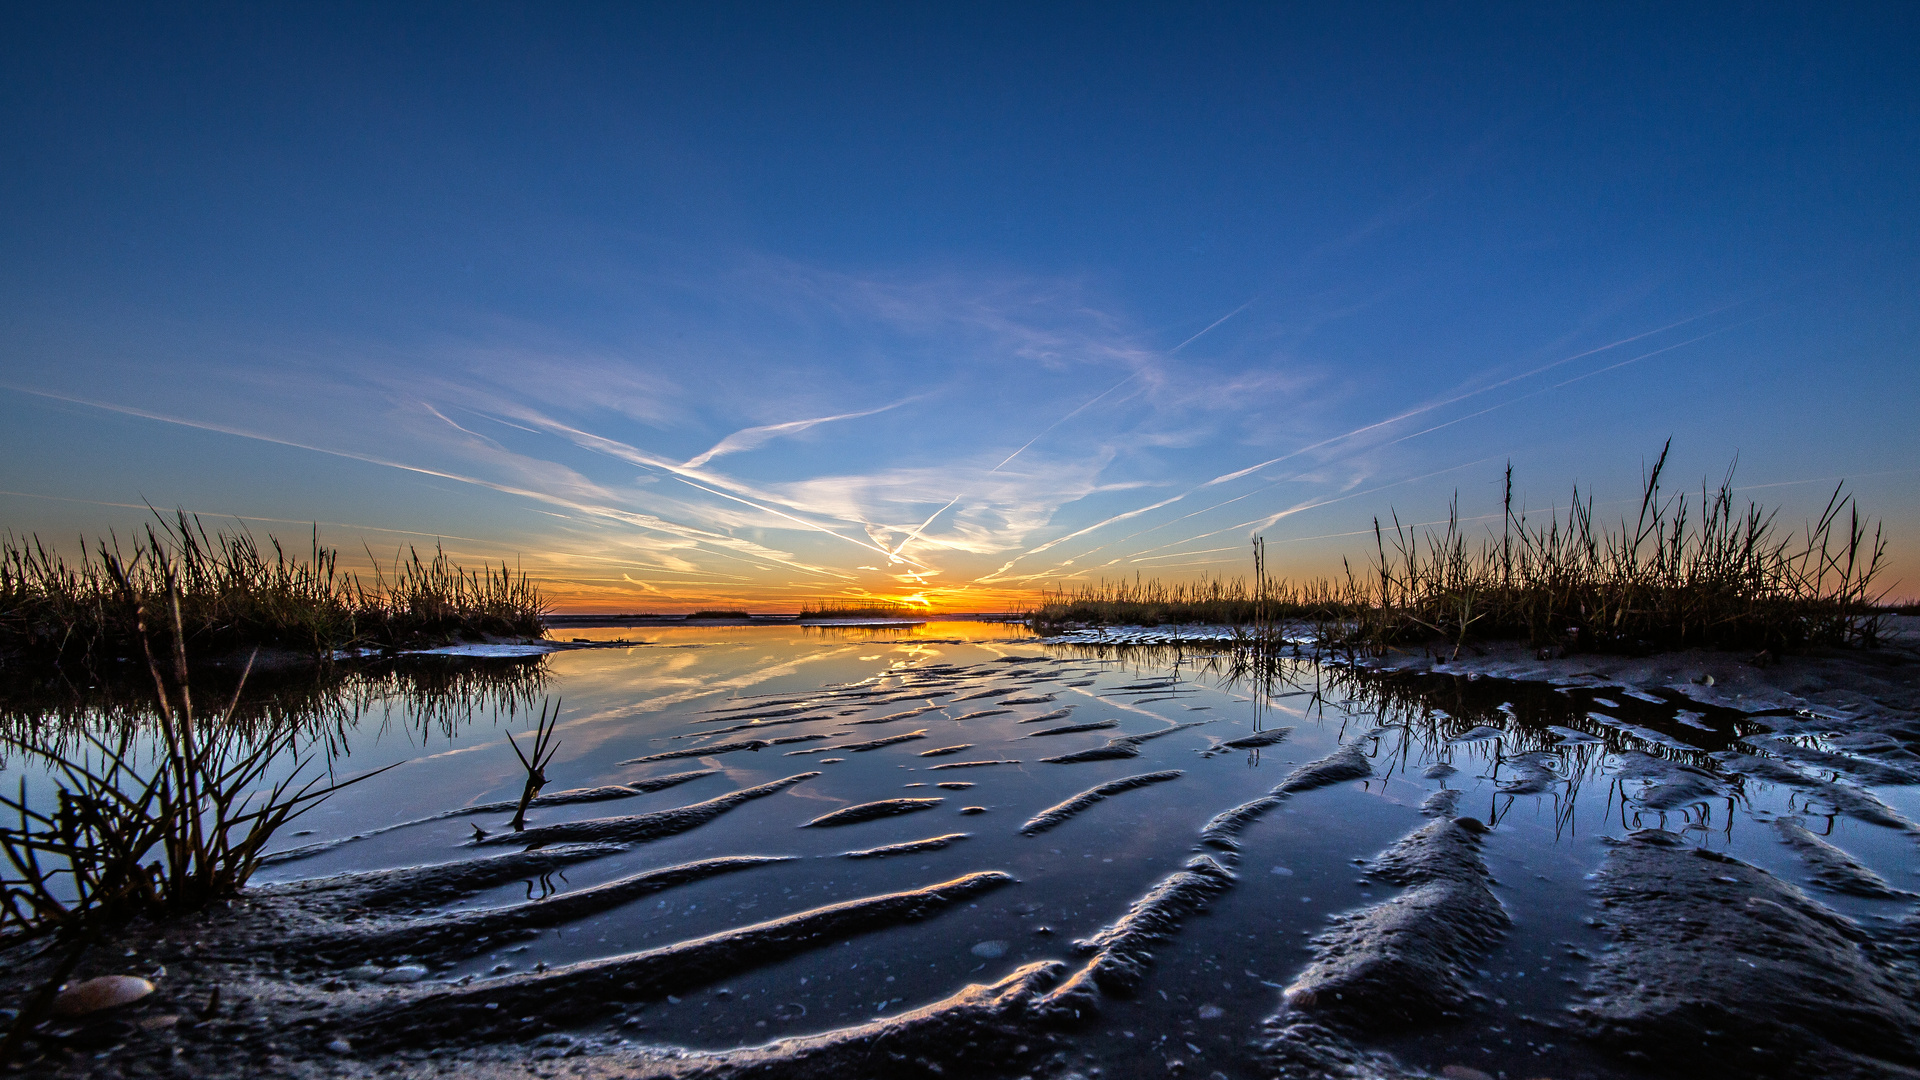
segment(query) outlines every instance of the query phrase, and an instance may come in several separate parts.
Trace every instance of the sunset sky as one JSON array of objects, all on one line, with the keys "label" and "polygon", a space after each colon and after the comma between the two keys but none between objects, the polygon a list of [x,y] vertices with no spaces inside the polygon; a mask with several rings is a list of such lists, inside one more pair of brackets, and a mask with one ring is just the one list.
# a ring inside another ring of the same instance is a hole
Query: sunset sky
[{"label": "sunset sky", "polygon": [[1370,550],[1373,517],[1497,516],[1506,462],[1530,511],[1549,513],[1578,481],[1608,519],[1631,511],[1642,468],[1671,436],[1677,490],[1725,475],[1797,525],[1844,479],[1890,531],[1896,594],[1920,595],[1920,14],[1913,4],[1741,5],[762,5],[12,5],[0,35],[0,526],[62,547],[175,507],[304,543],[311,524],[352,563],[439,541],[461,560],[512,560],[543,580],[561,610],[670,611],[725,604],[776,612],[822,598],[913,597],[952,611],[1014,607],[1038,588],[1107,578],[1246,573],[1255,534],[1283,572],[1320,574]]}]

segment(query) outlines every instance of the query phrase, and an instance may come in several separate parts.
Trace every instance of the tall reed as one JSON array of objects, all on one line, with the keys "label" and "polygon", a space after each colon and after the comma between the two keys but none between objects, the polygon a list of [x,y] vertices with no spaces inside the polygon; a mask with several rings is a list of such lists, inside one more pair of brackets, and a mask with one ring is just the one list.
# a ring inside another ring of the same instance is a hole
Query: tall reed
[{"label": "tall reed", "polygon": [[137,650],[133,611],[126,594],[149,606],[172,594],[182,609],[181,631],[197,656],[218,655],[253,647],[281,648],[324,657],[339,649],[437,644],[460,637],[538,635],[547,603],[529,577],[506,566],[471,571],[456,565],[438,546],[429,557],[412,548],[384,567],[376,559],[371,581],[339,568],[338,551],[320,544],[316,529],[305,556],[295,556],[271,536],[264,547],[246,530],[209,532],[198,518],[182,513],[149,525],[124,550],[117,536],[100,541],[71,563],[36,537],[6,536],[0,543],[0,656],[57,662],[130,659]]},{"label": "tall reed", "polygon": [[1514,508],[1509,465],[1501,530],[1473,540],[1461,525],[1456,497],[1443,532],[1374,520],[1375,547],[1363,574],[1349,568],[1342,579],[1293,582],[1268,576],[1262,542],[1255,540],[1256,581],[1216,579],[1174,584],[1137,580],[1058,593],[1029,615],[1042,631],[1077,625],[1208,623],[1249,627],[1249,637],[1264,638],[1276,619],[1316,621],[1322,644],[1377,650],[1403,641],[1440,639],[1458,650],[1475,638],[1518,640],[1566,649],[1634,652],[1699,647],[1769,650],[1876,642],[1882,615],[1876,581],[1885,567],[1886,543],[1879,525],[1864,520],[1853,497],[1838,485],[1817,517],[1796,532],[1779,526],[1776,510],[1736,501],[1731,468],[1716,490],[1703,485],[1698,496],[1668,494],[1662,487],[1670,442],[1644,475],[1637,512],[1610,527],[1595,519],[1593,499],[1575,487],[1565,518],[1556,510],[1543,521]]},{"label": "tall reed", "polygon": [[1282,619],[1315,619],[1323,617],[1348,617],[1356,613],[1359,600],[1342,582],[1320,579],[1297,582],[1273,577],[1265,572],[1263,550],[1256,548],[1257,567],[1254,581],[1241,577],[1210,577],[1191,582],[1165,582],[1149,579],[1107,581],[1044,593],[1040,605],[1028,613],[1030,624],[1043,632],[1076,626],[1125,624],[1151,626],[1191,624],[1254,627]]}]

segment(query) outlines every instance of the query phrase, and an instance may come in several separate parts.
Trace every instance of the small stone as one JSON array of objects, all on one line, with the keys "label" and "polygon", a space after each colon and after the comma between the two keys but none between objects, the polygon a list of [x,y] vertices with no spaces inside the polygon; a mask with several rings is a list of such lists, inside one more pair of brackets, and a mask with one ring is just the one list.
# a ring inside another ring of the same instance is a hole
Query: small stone
[{"label": "small stone", "polygon": [[1480,834],[1488,831],[1487,826],[1476,818],[1470,817],[1461,817],[1453,819],[1454,824],[1471,833]]},{"label": "small stone", "polygon": [[354,981],[367,981],[379,979],[386,970],[370,963],[347,969],[342,974],[344,978]]},{"label": "small stone", "polygon": [[988,959],[994,959],[1005,955],[1009,948],[1008,942],[1000,940],[990,940],[977,943],[968,950],[976,956]]},{"label": "small stone", "polygon": [[1218,1019],[1224,1015],[1224,1009],[1214,1004],[1203,1004],[1197,1011],[1198,1018],[1204,1020]]},{"label": "small stone", "polygon": [[68,1017],[79,1016],[124,1005],[142,999],[154,991],[154,985],[146,979],[134,976],[114,975],[86,980],[68,987],[57,995],[51,1005],[54,1015]]},{"label": "small stone", "polygon": [[378,981],[385,984],[408,984],[418,982],[428,974],[428,970],[425,966],[416,964],[407,964],[390,969],[379,976]]},{"label": "small stone", "polygon": [[326,1048],[329,1052],[339,1055],[351,1054],[353,1049],[349,1041],[343,1037],[337,1037],[327,1043]]},{"label": "small stone", "polygon": [[980,806],[969,806],[961,809],[958,813],[963,816],[982,814],[987,812],[987,808]]},{"label": "small stone", "polygon": [[1448,1080],[1493,1080],[1492,1076],[1482,1070],[1464,1065],[1451,1064],[1441,1068],[1440,1075]]}]

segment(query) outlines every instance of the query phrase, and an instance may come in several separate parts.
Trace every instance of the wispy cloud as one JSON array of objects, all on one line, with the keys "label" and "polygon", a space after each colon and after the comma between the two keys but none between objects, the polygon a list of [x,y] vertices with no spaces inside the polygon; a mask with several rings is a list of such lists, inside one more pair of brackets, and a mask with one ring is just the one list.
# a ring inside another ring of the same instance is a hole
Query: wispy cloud
[{"label": "wispy cloud", "polygon": [[718,456],[755,449],[775,439],[800,433],[822,424],[871,416],[894,409],[919,398],[915,397],[905,399],[871,409],[828,416],[746,428],[729,435],[707,450],[684,463],[683,468],[691,470],[699,468]]},{"label": "wispy cloud", "polygon": [[[1383,451],[1568,382],[1526,390],[1520,383],[1700,319],[1710,312],[1511,373],[1484,373],[1453,390],[1356,425],[1349,382],[1281,344],[1247,345],[1268,307],[1245,300],[1168,349],[1081,281],[953,275],[914,277],[829,272],[777,260],[752,260],[721,285],[741,314],[734,338],[625,350],[570,345],[524,328],[483,327],[471,342],[437,339],[411,353],[298,357],[275,376],[227,380],[210,368],[162,394],[17,386],[23,392],[177,426],[271,443],[504,496],[547,571],[592,602],[697,602],[716,597],[894,594],[923,587],[940,596],[987,596],[1054,575],[1130,561],[1178,568],[1238,549],[1208,539],[1268,527],[1311,510],[1438,475]],[[1233,326],[1231,348],[1191,350],[1192,342]],[[1221,473],[1218,463],[1228,453],[1258,462]],[[1459,408],[1490,394],[1500,399],[1478,412]]]}]

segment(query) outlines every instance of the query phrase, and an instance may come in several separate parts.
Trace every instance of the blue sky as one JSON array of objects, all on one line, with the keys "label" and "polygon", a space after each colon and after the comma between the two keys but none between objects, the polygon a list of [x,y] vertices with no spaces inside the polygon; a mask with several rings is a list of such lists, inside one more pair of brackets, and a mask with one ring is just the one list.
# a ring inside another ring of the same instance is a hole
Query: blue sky
[{"label": "blue sky", "polygon": [[1798,523],[1842,476],[1890,529],[1899,593],[1920,593],[1920,302],[1920,14],[1910,5],[1616,5],[1585,12],[1534,5],[829,5],[14,7],[0,49],[0,511],[10,529],[63,539],[138,524],[145,502],[294,537],[310,523],[358,559],[441,538],[461,558],[517,558],[571,608],[666,610],[735,601],[772,611],[822,597],[921,594],[951,608],[996,607],[1038,586],[1114,577],[1245,573],[1253,534],[1293,573],[1335,570],[1377,513],[1432,521],[1457,491],[1465,515],[1495,512],[1507,460],[1528,507],[1562,504],[1575,480],[1615,514],[1669,436],[1681,486],[1725,473]]}]

